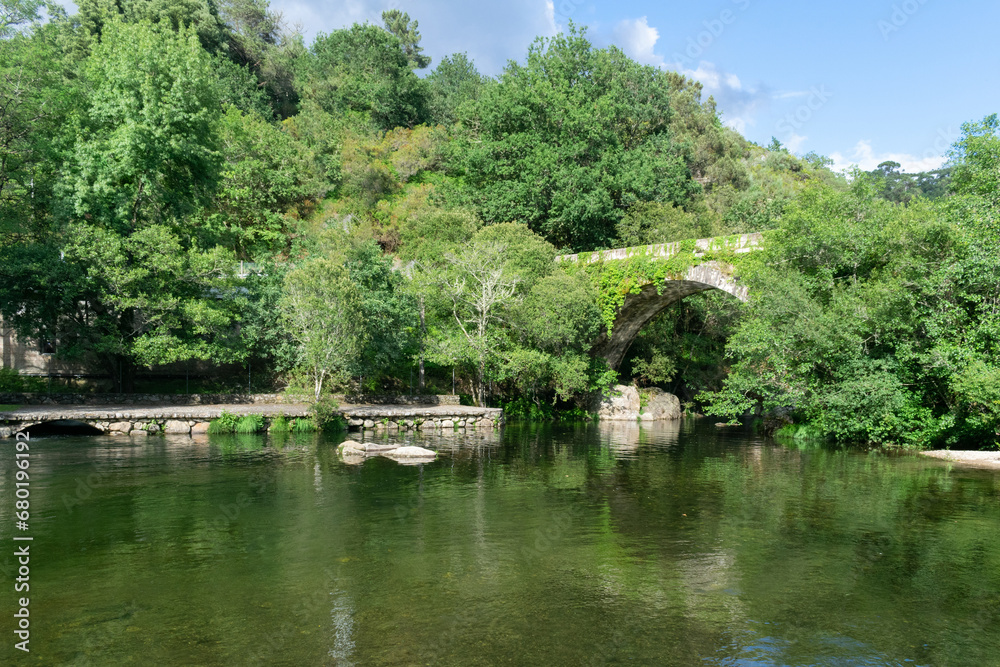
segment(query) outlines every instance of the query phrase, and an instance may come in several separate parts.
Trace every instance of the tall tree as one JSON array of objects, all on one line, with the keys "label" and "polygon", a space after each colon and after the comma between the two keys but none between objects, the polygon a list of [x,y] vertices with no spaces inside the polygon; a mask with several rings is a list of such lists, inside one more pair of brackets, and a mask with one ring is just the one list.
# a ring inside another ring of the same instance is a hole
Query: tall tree
[{"label": "tall tree", "polygon": [[85,107],[67,126],[71,135],[56,193],[58,218],[64,224],[39,243],[22,246],[23,254],[33,260],[8,269],[17,277],[1,299],[5,317],[27,338],[43,333],[60,343],[57,353],[64,357],[96,355],[123,389],[130,389],[134,366],[195,359],[233,360],[239,357],[233,327],[234,257],[222,248],[205,247],[185,218],[209,201],[218,181],[220,162],[217,147],[218,96],[211,60],[192,29],[175,30],[146,23],[124,24],[116,20],[104,25],[103,37],[83,67],[88,92]]},{"label": "tall tree", "polygon": [[426,120],[426,86],[412,71],[398,39],[390,33],[370,24],[355,25],[349,28],[317,36],[307,56],[298,59],[296,64],[298,86],[304,101],[316,105],[328,113],[361,112],[369,114],[378,127],[386,130],[401,126],[412,127]]},{"label": "tall tree", "polygon": [[44,4],[43,0],[0,0],[0,39],[10,37],[17,31],[18,27],[39,19],[39,10]]},{"label": "tall tree", "polygon": [[431,58],[422,54],[423,49],[419,45],[421,37],[418,28],[418,21],[410,19],[408,14],[397,9],[392,9],[382,12],[382,19],[386,30],[396,36],[411,67],[415,69],[422,69],[428,67],[431,62]]},{"label": "tall tree", "polygon": [[485,222],[522,222],[557,246],[581,250],[614,244],[617,222],[632,205],[646,200],[684,205],[699,187],[691,178],[681,148],[672,142],[669,129],[671,115],[669,82],[662,70],[638,65],[616,48],[596,49],[572,26],[569,33],[533,43],[525,64],[510,63],[496,84],[485,88],[467,125],[472,129],[465,141],[463,161],[469,192]]},{"label": "tall tree", "polygon": [[447,125],[452,125],[459,120],[462,107],[476,102],[487,79],[480,74],[471,60],[463,53],[458,53],[451,56],[445,56],[431,74],[425,79],[429,87],[429,113],[432,122]]},{"label": "tall tree", "polygon": [[305,368],[313,383],[315,400],[319,401],[328,381],[339,383],[346,382],[364,347],[365,337],[360,294],[343,265],[330,258],[319,257],[308,260],[286,275],[282,308],[289,333],[299,345],[299,363]]}]

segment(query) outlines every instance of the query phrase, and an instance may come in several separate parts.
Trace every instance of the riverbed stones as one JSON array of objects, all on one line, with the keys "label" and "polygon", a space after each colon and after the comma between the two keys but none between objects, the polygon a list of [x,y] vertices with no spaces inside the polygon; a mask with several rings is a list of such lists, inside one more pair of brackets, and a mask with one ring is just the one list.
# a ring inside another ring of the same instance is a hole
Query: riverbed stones
[{"label": "riverbed stones", "polygon": [[113,434],[125,434],[129,433],[132,429],[132,422],[122,421],[120,422],[114,422],[109,425],[109,432]]},{"label": "riverbed stones", "polygon": [[364,456],[367,452],[365,445],[353,440],[346,440],[337,447],[341,454],[345,456],[350,455],[359,455]]}]

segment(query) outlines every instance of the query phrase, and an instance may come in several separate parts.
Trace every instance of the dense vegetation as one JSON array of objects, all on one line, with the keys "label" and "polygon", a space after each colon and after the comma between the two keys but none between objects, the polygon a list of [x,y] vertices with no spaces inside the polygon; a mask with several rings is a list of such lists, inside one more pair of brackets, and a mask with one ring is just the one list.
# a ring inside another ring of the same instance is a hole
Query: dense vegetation
[{"label": "dense vegetation", "polygon": [[554,407],[585,409],[591,394],[617,378],[590,350],[596,336],[608,323],[609,286],[586,272],[564,270],[552,260],[559,253],[767,230],[766,245],[738,267],[754,294],[747,308],[721,295],[695,297],[674,305],[644,330],[618,375],[674,390],[686,401],[721,415],[780,414],[830,438],[905,444],[995,442],[1000,428],[1000,369],[994,360],[1000,298],[996,226],[999,141],[995,116],[967,127],[947,170],[911,177],[889,162],[870,174],[834,175],[822,155],[793,156],[778,143],[758,147],[725,126],[699,84],[673,73],[635,63],[614,47],[595,49],[579,29],[534,43],[525,58],[494,78],[481,75],[463,53],[443,58],[435,67],[422,52],[417,22],[397,9],[383,14],[383,25],[356,25],[304,42],[261,0],[189,0],[183,3],[82,0],[75,16],[52,8],[41,22],[36,1],[1,0],[0,27],[0,315],[22,338],[54,341],[57,357],[103,369],[118,390],[133,389],[136,367],[207,368],[244,386],[249,370],[257,388],[293,387],[319,398],[331,391],[461,391],[481,403],[505,402],[525,413],[546,414]]}]

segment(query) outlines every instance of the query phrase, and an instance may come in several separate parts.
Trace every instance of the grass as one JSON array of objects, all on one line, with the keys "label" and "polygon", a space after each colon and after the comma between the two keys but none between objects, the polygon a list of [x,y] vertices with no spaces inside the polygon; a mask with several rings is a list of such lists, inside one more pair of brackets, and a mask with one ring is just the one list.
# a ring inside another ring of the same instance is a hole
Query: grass
[{"label": "grass", "polygon": [[14,411],[20,409],[21,405],[16,405],[0,404],[0,412],[9,412]]}]

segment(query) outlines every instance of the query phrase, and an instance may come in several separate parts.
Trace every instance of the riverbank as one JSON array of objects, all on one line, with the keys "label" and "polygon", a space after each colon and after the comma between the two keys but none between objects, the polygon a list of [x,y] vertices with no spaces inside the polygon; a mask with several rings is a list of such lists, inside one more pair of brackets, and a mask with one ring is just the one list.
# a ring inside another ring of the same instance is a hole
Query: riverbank
[{"label": "riverbank", "polygon": [[936,450],[921,452],[921,455],[963,465],[996,470],[1000,470],[1000,451],[967,451]]}]

